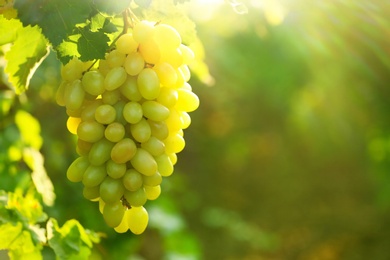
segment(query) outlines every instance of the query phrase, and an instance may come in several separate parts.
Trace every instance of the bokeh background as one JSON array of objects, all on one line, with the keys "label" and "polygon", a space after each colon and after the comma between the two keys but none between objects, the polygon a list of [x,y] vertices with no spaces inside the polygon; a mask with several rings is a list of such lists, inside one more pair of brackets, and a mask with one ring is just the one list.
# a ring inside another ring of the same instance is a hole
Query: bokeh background
[{"label": "bokeh background", "polygon": [[190,83],[202,102],[199,109],[191,114],[193,124],[185,131],[186,147],[179,155],[174,174],[163,182],[161,198],[146,205],[150,215],[150,224],[144,235],[117,234],[105,225],[95,203],[89,202],[82,197],[82,185],[68,182],[65,175],[68,165],[77,157],[74,147],[75,140],[65,127],[67,117],[63,108],[55,104],[54,95],[59,78],[59,63],[53,54],[45,61],[32,80],[32,85],[26,94],[28,101],[25,106],[41,123],[46,170],[54,184],[57,197],[55,206],[46,209],[49,215],[57,218],[60,224],[71,218],[77,218],[84,227],[107,234],[94,249],[92,259],[253,259],[280,260],[287,259],[310,260],[390,260],[390,71],[390,2],[380,0],[331,0],[327,1],[307,0],[249,0],[244,1],[192,1],[183,5],[195,23],[198,35],[202,43],[210,75],[193,76]]}]

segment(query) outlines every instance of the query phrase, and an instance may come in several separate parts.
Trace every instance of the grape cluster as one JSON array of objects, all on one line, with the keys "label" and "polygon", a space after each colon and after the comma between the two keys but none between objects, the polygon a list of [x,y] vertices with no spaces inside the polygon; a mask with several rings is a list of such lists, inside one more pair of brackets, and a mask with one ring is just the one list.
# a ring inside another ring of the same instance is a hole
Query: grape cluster
[{"label": "grape cluster", "polygon": [[121,35],[115,43],[115,48],[106,54],[105,59],[100,60],[94,65],[90,62],[83,63],[75,57],[61,69],[62,82],[57,91],[56,100],[58,104],[65,107],[68,116],[67,127],[70,132],[77,135],[77,152],[79,156],[67,169],[67,178],[73,182],[80,182],[84,185],[83,194],[86,199],[99,202],[99,208],[107,225],[122,233],[130,229],[135,234],[143,233],[148,223],[148,214],[144,206],[147,200],[154,200],[160,196],[162,179],[171,175],[177,160],[176,154],[183,150],[185,143],[182,132],[192,123],[189,114],[199,106],[199,100],[188,83],[190,72],[187,65],[194,57],[192,50],[182,43],[179,33],[171,26],[164,24],[156,24],[145,20],[136,24],[131,32]]}]

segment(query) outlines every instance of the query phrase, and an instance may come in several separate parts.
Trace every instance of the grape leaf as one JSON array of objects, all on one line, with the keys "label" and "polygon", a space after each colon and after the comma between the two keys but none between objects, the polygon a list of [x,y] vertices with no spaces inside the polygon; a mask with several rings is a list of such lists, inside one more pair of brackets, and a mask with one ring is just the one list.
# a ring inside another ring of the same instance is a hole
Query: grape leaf
[{"label": "grape leaf", "polygon": [[25,26],[30,25],[39,25],[42,29],[43,34],[45,35],[55,48],[60,44],[73,32],[75,25],[86,21],[92,11],[90,1],[70,0],[15,0],[14,6],[18,11],[18,18],[22,21]]},{"label": "grape leaf", "polygon": [[74,56],[79,56],[79,53],[77,49],[77,43],[68,41],[63,41],[57,48],[57,58],[64,64],[68,63]]},{"label": "grape leaf", "polygon": [[8,43],[9,43],[15,40],[17,31],[21,26],[20,22],[15,19],[11,19],[11,20],[6,19],[2,16],[0,16],[0,36],[1,34],[0,41],[0,45],[2,45]]},{"label": "grape leaf", "polygon": [[90,31],[89,26],[80,29],[81,36],[77,43],[77,49],[80,55],[80,61],[90,61],[96,59],[103,59],[105,56],[105,54],[109,47],[108,42],[110,39],[104,32],[100,31],[94,32]]},{"label": "grape leaf", "polygon": [[23,92],[27,89],[29,82],[35,69],[47,54],[48,53],[46,40],[41,33],[41,30],[36,26],[21,27],[21,23],[17,31],[17,35],[10,50],[5,55],[7,62],[5,70],[9,77],[9,81],[15,88],[16,93],[19,94]]},{"label": "grape leaf", "polygon": [[117,0],[114,2],[115,1],[99,0],[94,0],[93,2],[95,7],[99,12],[104,13],[110,15],[116,15],[122,13],[125,9],[129,7],[131,0]]},{"label": "grape leaf", "polygon": [[91,240],[85,229],[75,220],[69,220],[60,228],[56,220],[51,218],[47,224],[47,230],[48,242],[50,246],[54,251],[59,259],[87,259],[90,254],[93,240]]}]

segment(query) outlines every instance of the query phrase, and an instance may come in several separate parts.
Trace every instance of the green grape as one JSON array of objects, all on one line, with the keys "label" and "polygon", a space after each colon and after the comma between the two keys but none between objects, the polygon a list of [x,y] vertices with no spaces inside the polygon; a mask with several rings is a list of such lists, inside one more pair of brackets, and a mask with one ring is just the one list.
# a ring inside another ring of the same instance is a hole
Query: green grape
[{"label": "green grape", "polygon": [[182,128],[183,122],[181,117],[180,116],[179,112],[175,108],[171,108],[170,111],[169,117],[165,120],[165,122],[169,130],[169,132],[173,133],[178,131]]},{"label": "green grape", "polygon": [[59,86],[56,92],[56,103],[60,106],[65,106],[65,101],[64,97],[65,91],[70,83],[66,81],[62,81]]},{"label": "green grape", "polygon": [[160,196],[161,192],[161,187],[160,185],[154,186],[147,186],[145,185],[144,187],[146,195],[148,200],[154,200],[156,199]]},{"label": "green grape", "polygon": [[177,69],[179,70],[182,77],[184,81],[184,82],[188,82],[191,76],[190,71],[187,65],[184,64],[182,65]]},{"label": "green grape", "polygon": [[84,141],[79,138],[77,139],[77,143],[76,152],[81,156],[88,156],[88,154],[93,144],[93,143],[88,142]]},{"label": "green grape", "polygon": [[137,151],[133,157],[130,161],[132,166],[139,172],[145,175],[150,176],[154,174],[157,170],[157,164],[155,160],[151,154],[142,148],[138,148]]},{"label": "green grape", "polygon": [[83,187],[83,194],[84,198],[88,199],[89,200],[97,200],[95,199],[99,198],[99,186],[96,186],[92,187]]},{"label": "green grape", "polygon": [[147,120],[150,126],[151,130],[151,134],[157,138],[161,140],[163,140],[167,138],[169,134],[169,131],[167,126],[165,122],[158,122],[150,120]]},{"label": "green grape", "polygon": [[104,76],[108,75],[107,74],[111,69],[107,61],[108,60],[99,60],[99,64],[98,71]]},{"label": "green grape", "polygon": [[151,136],[146,142],[141,143],[141,147],[147,151],[153,156],[157,156],[160,155],[165,152],[165,146],[164,142],[163,142],[156,137],[155,136]]},{"label": "green grape", "polygon": [[125,129],[122,123],[114,122],[107,126],[105,130],[104,135],[106,139],[112,142],[118,142],[124,138],[125,134]]},{"label": "green grape", "polygon": [[127,216],[128,226],[131,232],[137,235],[142,234],[146,228],[148,224],[148,218],[149,220],[148,214],[145,208],[141,206],[142,207],[133,207],[128,210]]},{"label": "green grape", "polygon": [[151,134],[151,130],[150,126],[146,120],[145,118],[141,118],[141,119],[138,123],[130,125],[130,131],[135,140],[141,143],[144,142],[145,142],[150,138]]},{"label": "green grape", "polygon": [[142,21],[134,25],[133,32],[133,37],[135,41],[139,43],[143,43],[147,41],[153,37],[154,31],[154,26],[152,22],[146,21]]},{"label": "green grape", "polygon": [[122,53],[117,50],[112,50],[106,57],[108,64],[111,68],[122,66],[126,58],[126,55]]},{"label": "green grape", "polygon": [[154,121],[162,121],[168,118],[170,114],[170,110],[163,105],[155,101],[146,101],[142,103],[142,105],[143,115],[147,118]]},{"label": "green grape", "polygon": [[86,170],[84,173],[83,177],[82,182],[86,187],[92,187],[100,185],[107,175],[106,172],[104,165],[98,166],[90,165]]},{"label": "green grape", "polygon": [[128,33],[121,35],[116,42],[116,48],[118,51],[119,52],[125,54],[129,54],[136,51],[138,47],[138,43],[134,40],[133,36],[131,33]]},{"label": "green grape", "polygon": [[179,110],[187,112],[191,112],[195,110],[199,107],[199,99],[196,94],[195,94],[189,90],[183,89],[178,89],[178,100],[175,107]]},{"label": "green grape", "polygon": [[181,120],[182,123],[181,128],[184,129],[188,128],[191,123],[191,118],[189,114],[186,112],[182,111],[180,112],[179,112]]},{"label": "green grape", "polygon": [[160,89],[160,93],[158,97],[157,96],[157,101],[166,107],[169,108],[173,107],[176,103],[178,99],[178,95],[177,90],[173,89],[174,88],[163,87]]},{"label": "green grape", "polygon": [[82,111],[80,116],[82,121],[90,121],[90,120],[94,121],[95,119],[95,112],[98,106],[99,106],[103,103],[101,99],[97,100],[95,100],[86,104]]},{"label": "green grape", "polygon": [[141,54],[137,52],[135,52],[128,55],[125,60],[123,66],[128,74],[132,76],[135,76],[139,74],[145,66],[145,62]]},{"label": "green grape", "polygon": [[101,95],[104,91],[104,76],[98,71],[92,70],[87,72],[83,75],[81,83],[82,83],[82,86],[86,93],[97,96],[97,95]]},{"label": "green grape", "polygon": [[167,154],[171,161],[172,165],[175,165],[177,162],[177,155],[174,153],[169,153],[171,154]]},{"label": "green grape", "polygon": [[101,182],[100,187],[100,197],[106,204],[108,203],[112,203],[116,201],[119,201],[122,196],[123,196],[125,189],[125,188],[122,183],[122,180],[118,179],[114,179],[108,176]]},{"label": "green grape", "polygon": [[179,33],[178,33],[176,29],[169,25],[165,24],[159,24],[155,26],[154,31],[154,37],[159,44],[161,46],[165,48],[179,48],[179,47],[181,43],[181,38]]},{"label": "green grape", "polygon": [[102,95],[102,99],[103,103],[111,105],[115,105],[121,97],[120,92],[118,90],[115,90],[111,91],[105,91]]},{"label": "green grape", "polygon": [[114,144],[103,137],[102,139],[92,145],[91,149],[88,155],[89,160],[92,165],[96,165],[96,166],[104,164],[110,157],[111,150],[113,149]]},{"label": "green grape", "polygon": [[157,74],[159,78],[160,82],[163,86],[170,87],[175,85],[177,81],[177,75],[175,70],[169,63],[165,62],[163,62],[156,64],[153,68],[153,69]]},{"label": "green grape", "polygon": [[189,64],[195,59],[195,55],[193,51],[187,46],[183,44],[182,43],[179,47],[180,50],[182,54],[183,59],[183,63],[185,64]]},{"label": "green grape", "polygon": [[64,94],[64,99],[66,108],[70,110],[78,110],[82,105],[84,100],[85,94],[85,92],[82,87],[81,82],[80,80],[76,80],[66,87]]},{"label": "green grape", "polygon": [[126,121],[131,124],[135,124],[139,122],[142,118],[143,117],[143,113],[142,106],[137,102],[129,101],[131,102],[126,103],[126,104],[123,109],[123,116]]},{"label": "green grape", "polygon": [[159,62],[160,61],[160,57],[161,55],[159,46],[154,39],[150,39],[144,42],[139,45],[139,51],[146,63],[151,64],[155,64]]},{"label": "green grape", "polygon": [[109,176],[114,179],[118,179],[124,176],[125,172],[126,174],[127,167],[125,163],[121,164],[119,164],[115,162],[112,160],[108,160],[106,163],[106,168],[108,176]]},{"label": "green grape", "polygon": [[135,101],[136,102],[141,100],[142,98],[142,96],[138,89],[137,82],[137,78],[130,76],[128,76],[126,80],[123,84],[119,89],[120,93],[129,100],[131,101]]},{"label": "green grape", "polygon": [[67,173],[67,177],[70,181],[75,182],[81,182],[83,178],[84,173],[88,167],[89,166],[89,162],[87,157],[85,157],[81,156],[83,157],[79,157],[73,161],[71,165],[68,168]]},{"label": "green grape", "polygon": [[160,48],[160,62],[166,62],[168,63],[175,69],[179,67],[183,64],[183,58],[180,49],[174,48]]},{"label": "green grape", "polygon": [[185,145],[185,141],[183,137],[179,134],[170,134],[164,141],[166,153],[178,153],[180,152],[184,149]]},{"label": "green grape", "polygon": [[77,130],[77,134],[80,139],[84,141],[93,143],[99,141],[104,135],[104,131],[105,129],[103,125],[95,121],[82,121],[78,126]]},{"label": "green grape", "polygon": [[111,123],[115,120],[116,116],[116,111],[114,107],[108,104],[103,104],[96,108],[95,115],[95,120],[99,123],[106,125]]},{"label": "green grape", "polygon": [[124,233],[128,231],[129,230],[127,218],[128,211],[129,210],[125,209],[124,215],[122,219],[120,224],[116,227],[113,229],[118,233]]},{"label": "green grape", "polygon": [[111,151],[111,159],[115,162],[121,164],[121,163],[125,163],[132,159],[135,155],[137,150],[137,147],[133,140],[129,138],[125,138],[120,141],[114,145]]},{"label": "green grape", "polygon": [[167,154],[163,154],[155,157],[155,160],[158,166],[158,172],[162,175],[160,176],[166,177],[170,176],[173,172],[173,170],[174,168],[169,156]]},{"label": "green grape", "polygon": [[122,179],[124,185],[127,190],[131,191],[135,191],[141,188],[143,184],[143,179],[141,173],[140,173],[134,169],[128,169]]},{"label": "green grape", "polygon": [[103,217],[107,225],[113,228],[117,227],[120,224],[125,212],[125,209],[121,202],[119,200],[113,203],[105,203],[103,210]]},{"label": "green grape", "polygon": [[125,190],[124,195],[124,197],[129,204],[133,207],[133,206],[137,207],[142,206],[146,203],[147,199],[147,197],[145,191],[143,187],[142,187],[135,191],[131,191]]},{"label": "green grape", "polygon": [[160,185],[162,181],[162,177],[160,173],[157,171],[156,173],[150,176],[147,176],[143,175],[142,177],[143,181],[143,185],[146,186],[155,186]]},{"label": "green grape", "polygon": [[113,105],[116,111],[116,122],[117,122],[125,126],[127,123],[123,115],[123,110],[126,103],[125,101],[120,100],[115,104]]},{"label": "green grape", "polygon": [[68,131],[73,134],[77,134],[77,130],[79,123],[80,125],[81,119],[77,117],[69,117],[66,124],[67,126]]},{"label": "green grape", "polygon": [[126,80],[127,78],[127,74],[124,68],[120,66],[121,67],[115,67],[110,70],[107,74],[104,80],[104,86],[106,90],[111,91],[116,89],[122,85]]},{"label": "green grape", "polygon": [[159,79],[156,72],[150,68],[144,68],[140,73],[138,76],[137,81],[138,89],[143,98],[150,100],[157,98],[160,92],[160,84]]},{"label": "green grape", "polygon": [[61,77],[65,80],[69,82],[72,82],[77,79],[80,79],[82,75],[84,66],[83,62],[82,62],[75,57],[73,59],[69,61],[66,65],[62,67],[61,72]]}]

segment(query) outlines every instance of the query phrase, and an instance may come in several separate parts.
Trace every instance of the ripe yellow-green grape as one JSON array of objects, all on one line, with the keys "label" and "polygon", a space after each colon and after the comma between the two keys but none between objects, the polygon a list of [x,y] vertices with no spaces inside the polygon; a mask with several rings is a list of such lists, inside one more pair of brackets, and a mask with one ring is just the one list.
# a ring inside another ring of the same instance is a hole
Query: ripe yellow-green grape
[{"label": "ripe yellow-green grape", "polygon": [[113,203],[106,203],[104,204],[103,213],[103,217],[107,225],[113,228],[117,227],[120,224],[125,212],[125,209],[122,204],[119,200]]},{"label": "ripe yellow-green grape", "polygon": [[112,50],[106,57],[107,62],[109,66],[110,67],[112,68],[122,66],[126,58],[126,55],[122,53],[115,49],[116,50]]},{"label": "ripe yellow-green grape", "polygon": [[135,41],[139,43],[143,43],[147,41],[153,37],[154,31],[154,26],[152,22],[148,21],[141,21],[134,26],[133,31],[133,36]]},{"label": "ripe yellow-green grape", "polygon": [[72,82],[77,79],[80,79],[82,75],[84,67],[84,64],[79,59],[75,58],[71,59],[66,65],[62,67],[61,71],[61,75],[62,79],[68,81],[68,82]]},{"label": "ripe yellow-green grape", "polygon": [[99,189],[100,194],[100,198],[107,204],[108,203],[113,203],[120,200],[124,193],[125,189],[121,180],[119,179],[114,179],[107,175],[100,185],[100,191]]},{"label": "ripe yellow-green grape", "polygon": [[150,126],[151,130],[151,135],[161,140],[163,140],[167,138],[169,134],[169,131],[167,126],[165,122],[158,122],[151,120],[147,120]]},{"label": "ripe yellow-green grape", "polygon": [[147,118],[154,121],[162,121],[168,118],[170,114],[170,112],[168,108],[167,108],[163,105],[157,102],[152,100],[150,102],[149,100],[142,103],[142,107],[143,115]]},{"label": "ripe yellow-green grape", "polygon": [[85,187],[87,186],[83,187],[83,194],[84,198],[85,198],[92,201],[92,200],[96,200],[100,195],[100,191],[99,186],[89,187]]},{"label": "ripe yellow-green grape", "polygon": [[120,224],[116,227],[113,229],[118,233],[124,233],[128,231],[129,229],[127,218],[128,211],[126,208],[122,219]]},{"label": "ripe yellow-green grape", "polygon": [[114,122],[108,125],[107,126],[105,130],[104,135],[106,139],[112,142],[118,142],[124,138],[125,134],[125,129],[122,123]]},{"label": "ripe yellow-green grape", "polygon": [[178,76],[177,75],[175,70],[169,63],[165,62],[163,62],[156,64],[153,68],[153,69],[157,74],[158,78],[159,76],[160,83],[164,86],[168,87],[173,86],[176,84]]},{"label": "ripe yellow-green grape", "polygon": [[124,197],[128,203],[132,206],[138,207],[142,206],[146,203],[147,199],[147,197],[145,191],[143,187],[142,187],[135,191],[131,191],[125,190],[124,195]]},{"label": "ripe yellow-green grape", "polygon": [[88,187],[92,187],[100,185],[100,183],[104,180],[107,175],[104,165],[99,166],[89,165],[85,171],[83,177],[82,182],[84,186]]},{"label": "ripe yellow-green grape", "polygon": [[127,33],[122,35],[121,35],[116,42],[116,47],[117,51],[124,54],[128,54],[132,53],[136,51],[138,47],[138,43],[134,40],[132,33]]},{"label": "ripe yellow-green grape", "polygon": [[120,164],[121,163],[125,163],[132,159],[138,151],[136,145],[132,139],[128,138],[124,138],[113,146],[109,155],[113,161]]},{"label": "ripe yellow-green grape", "polygon": [[74,117],[69,117],[67,121],[67,128],[69,132],[73,134],[77,134],[77,130],[79,123],[80,125],[81,120],[80,118]]},{"label": "ripe yellow-green grape", "polygon": [[162,177],[160,173],[158,172],[156,172],[156,173],[150,176],[147,176],[143,175],[142,177],[143,181],[143,185],[146,186],[156,186],[161,184],[162,182]]},{"label": "ripe yellow-green grape", "polygon": [[92,146],[88,155],[89,162],[93,165],[102,165],[111,157],[110,155],[114,145],[113,143],[104,138],[103,138],[97,142],[95,142]]},{"label": "ripe yellow-green grape", "polygon": [[84,173],[89,166],[89,162],[87,157],[78,157],[78,158],[74,160],[70,166],[68,168],[67,173],[67,177],[70,181],[75,182],[81,182],[83,178]]},{"label": "ripe yellow-green grape", "polygon": [[157,73],[153,70],[149,68],[144,68],[140,73],[137,78],[137,81],[138,89],[142,97],[148,100],[152,100],[158,97],[158,96],[160,92],[160,82]]},{"label": "ripe yellow-green grape", "polygon": [[158,102],[168,108],[169,108],[173,107],[176,103],[178,99],[178,95],[177,90],[172,88],[167,87],[163,87],[160,89],[160,93],[156,100]]},{"label": "ripe yellow-green grape", "polygon": [[81,83],[84,90],[88,93],[92,95],[101,95],[104,91],[105,90],[104,85],[104,76],[98,71],[88,71],[83,75]]},{"label": "ripe yellow-green grape", "polygon": [[116,111],[114,107],[108,104],[103,104],[96,108],[95,115],[95,119],[98,123],[107,125],[111,123],[115,120],[116,116]]},{"label": "ripe yellow-green grape", "polygon": [[145,66],[145,62],[144,59],[141,54],[137,52],[132,52],[134,53],[129,54],[126,58],[123,65],[127,73],[131,76],[135,76],[139,74]]},{"label": "ripe yellow-green grape", "polygon": [[128,169],[123,177],[123,183],[125,187],[128,191],[136,191],[142,187],[143,183],[143,178],[141,174],[142,173],[140,173],[134,169]]},{"label": "ripe yellow-green grape", "polygon": [[164,141],[166,153],[178,153],[182,151],[184,149],[185,145],[185,141],[183,137],[179,134],[170,134]]},{"label": "ripe yellow-green grape", "polygon": [[137,151],[133,157],[130,161],[132,166],[139,172],[147,176],[150,176],[154,174],[157,170],[157,164],[155,160],[151,154],[142,148],[138,148]]},{"label": "ripe yellow-green grape", "polygon": [[126,80],[119,89],[120,93],[126,98],[130,101],[134,101],[137,102],[141,100],[142,98],[142,96],[140,92],[139,91],[137,84],[137,78],[130,76],[128,76]]},{"label": "ripe yellow-green grape", "polygon": [[154,200],[158,198],[160,196],[161,192],[161,186],[159,185],[153,186],[149,186],[145,185],[144,187],[147,199],[150,200]]},{"label": "ripe yellow-green grape", "polygon": [[115,90],[116,89],[124,83],[127,77],[127,74],[124,68],[120,66],[119,67],[115,67],[110,70],[105,77],[104,84],[105,89],[109,91],[111,90]]},{"label": "ripe yellow-green grape", "polygon": [[174,168],[169,156],[165,153],[161,155],[154,158],[156,162],[158,167],[158,172],[162,175],[160,176],[166,177],[170,176],[173,172],[173,170]]},{"label": "ripe yellow-green grape", "polygon": [[88,156],[90,150],[91,150],[93,143],[87,142],[79,138],[78,137],[76,151],[80,156]]},{"label": "ripe yellow-green grape", "polygon": [[137,102],[129,101],[131,102],[126,103],[123,109],[123,116],[126,121],[131,124],[135,124],[139,122],[142,119],[143,115],[143,110],[141,104],[140,104]]},{"label": "ripe yellow-green grape", "polygon": [[95,121],[82,121],[78,126],[77,130],[77,134],[80,139],[89,142],[93,143],[99,141],[104,135],[104,133],[105,129],[103,125]]},{"label": "ripe yellow-green grape", "polygon": [[127,169],[127,167],[125,163],[117,163],[112,160],[108,160],[106,163],[106,168],[108,176],[109,176],[114,179],[118,179],[122,178],[125,174]]},{"label": "ripe yellow-green grape", "polygon": [[128,226],[131,231],[133,233],[138,235],[143,233],[146,228],[148,224],[149,217],[147,212],[145,208],[143,207],[133,207],[128,210],[127,216]]},{"label": "ripe yellow-green grape", "polygon": [[130,130],[131,134],[136,141],[142,143],[148,141],[151,136],[151,130],[150,126],[145,118],[141,118],[141,119],[138,123],[130,125]]},{"label": "ripe yellow-green grape", "polygon": [[165,151],[165,146],[164,142],[163,142],[156,137],[155,136],[151,136],[146,142],[141,143],[141,147],[147,151],[153,156],[157,156],[163,154]]},{"label": "ripe yellow-green grape", "polygon": [[81,82],[80,80],[76,80],[71,83],[72,84],[67,85],[67,86],[64,93],[64,100],[66,108],[70,110],[75,110],[79,109],[82,105],[84,100],[85,94],[85,92],[82,87]]}]

